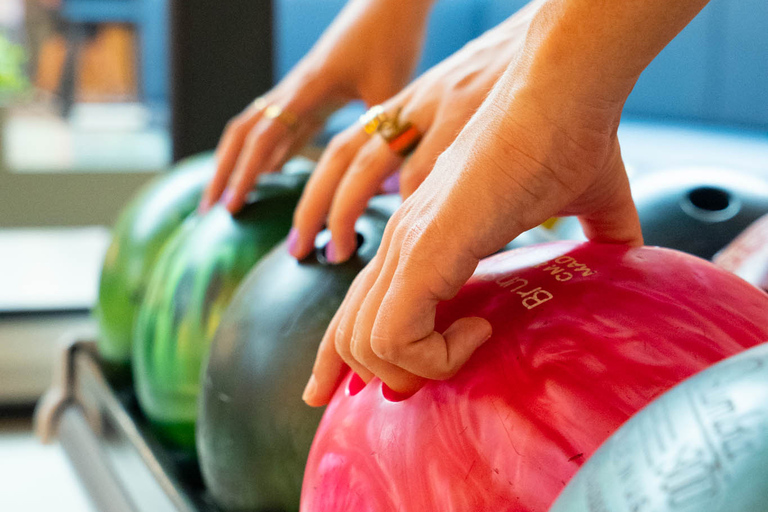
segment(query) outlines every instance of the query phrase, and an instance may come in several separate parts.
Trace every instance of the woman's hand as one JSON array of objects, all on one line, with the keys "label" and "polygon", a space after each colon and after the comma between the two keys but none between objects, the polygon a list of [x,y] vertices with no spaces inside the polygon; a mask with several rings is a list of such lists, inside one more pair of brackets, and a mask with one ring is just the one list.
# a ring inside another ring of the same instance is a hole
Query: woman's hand
[{"label": "woman's hand", "polygon": [[531,19],[542,1],[535,0],[506,21],[470,43],[453,55],[428,71],[383,105],[385,111],[391,113],[400,109],[400,118],[414,124],[424,136],[411,156],[406,160],[391,150],[381,136],[368,136],[359,125],[352,126],[334,138],[324,153],[295,212],[290,250],[295,257],[302,259],[313,249],[315,236],[327,222],[333,239],[326,252],[330,261],[336,263],[346,260],[355,251],[354,223],[364,210],[369,199],[378,192],[386,178],[399,169],[400,191],[404,199],[412,194],[432,169],[439,154],[445,150],[484,100],[494,84],[521,49]]},{"label": "woman's hand", "polygon": [[532,228],[553,215],[578,215],[589,240],[637,245],[642,243],[639,220],[632,200],[616,134],[623,105],[639,75],[656,54],[695,16],[707,0],[684,0],[671,4],[665,0],[617,0],[611,3],[588,0],[549,0],[535,16],[519,59],[510,66],[479,110],[438,160],[432,172],[389,221],[378,254],[356,279],[324,336],[303,398],[310,406],[327,404],[348,366],[366,382],[376,376],[397,393],[411,394],[427,379],[449,379],[492,334],[491,325],[482,318],[461,318],[441,334],[433,329],[437,303],[454,297],[472,274],[481,258],[493,253],[523,231]]},{"label": "woman's hand", "polygon": [[[410,78],[419,57],[430,7],[434,0],[351,0],[313,48],[279,84],[229,122],[217,149],[217,170],[201,201],[201,209],[206,210],[220,198],[232,213],[239,210],[260,173],[277,169],[317,131],[331,112],[351,99],[361,99],[370,104],[378,103],[400,90]],[[265,110],[271,104],[273,111]]]},{"label": "woman's hand", "polygon": [[480,259],[497,251],[518,234],[537,225],[554,214],[579,215],[590,240],[635,244],[642,243],[639,223],[632,199],[616,136],[620,107],[612,114],[558,105],[538,87],[530,88],[516,80],[506,81],[493,94],[445,153],[440,156],[431,174],[389,221],[380,250],[355,281],[322,340],[312,377],[303,398],[311,405],[326,405],[348,366],[367,382],[376,375],[396,393],[409,394],[419,389],[425,379],[446,379],[453,375],[491,334],[491,325],[482,318],[460,318],[442,334],[433,330],[437,303],[452,298],[473,273]]}]

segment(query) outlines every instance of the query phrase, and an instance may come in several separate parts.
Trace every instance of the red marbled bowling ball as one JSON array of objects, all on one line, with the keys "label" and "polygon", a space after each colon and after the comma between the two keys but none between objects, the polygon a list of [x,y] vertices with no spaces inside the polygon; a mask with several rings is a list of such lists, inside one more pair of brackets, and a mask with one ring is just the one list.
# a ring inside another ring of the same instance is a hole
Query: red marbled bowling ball
[{"label": "red marbled bowling ball", "polygon": [[304,479],[301,508],[302,512],[353,511],[359,512],[506,511],[546,511],[563,487],[602,442],[634,413],[675,384],[714,363],[768,339],[768,295],[702,259],[671,250],[647,247],[635,248],[587,243],[559,242],[504,253],[483,261],[472,279],[454,299],[438,306],[437,329],[442,331],[458,318],[477,315],[490,320],[494,333],[453,379],[430,382],[413,396],[399,402],[388,400],[378,379],[363,387],[358,377],[348,376],[339,387],[321,422],[310,453]]}]

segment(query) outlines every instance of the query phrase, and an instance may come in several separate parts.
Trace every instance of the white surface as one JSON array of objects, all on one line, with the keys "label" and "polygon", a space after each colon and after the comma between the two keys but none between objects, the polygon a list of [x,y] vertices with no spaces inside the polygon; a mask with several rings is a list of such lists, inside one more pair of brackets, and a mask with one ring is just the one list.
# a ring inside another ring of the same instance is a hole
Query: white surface
[{"label": "white surface", "polygon": [[44,446],[33,436],[26,422],[0,420],[0,490],[0,511],[6,512],[93,512],[94,509],[59,445]]},{"label": "white surface", "polygon": [[24,20],[24,2],[21,0],[3,0],[0,3],[0,25],[5,25],[5,27],[13,27],[21,25]]},{"label": "white surface", "polygon": [[721,128],[694,124],[677,124],[623,119],[618,130],[624,161],[641,174],[647,171],[695,166],[719,167],[758,172],[768,176],[768,132]]},{"label": "white surface", "polygon": [[171,161],[171,137],[168,129],[150,123],[150,111],[139,103],[119,103],[85,104],[79,103],[74,106],[69,121],[42,109],[10,111],[5,121],[2,144],[6,166],[11,171],[20,173],[57,172],[155,171],[168,167]]},{"label": "white surface", "polygon": [[96,301],[99,274],[105,252],[110,240],[109,230],[102,227],[83,228],[15,229],[0,230],[0,311],[28,311],[90,309]]}]

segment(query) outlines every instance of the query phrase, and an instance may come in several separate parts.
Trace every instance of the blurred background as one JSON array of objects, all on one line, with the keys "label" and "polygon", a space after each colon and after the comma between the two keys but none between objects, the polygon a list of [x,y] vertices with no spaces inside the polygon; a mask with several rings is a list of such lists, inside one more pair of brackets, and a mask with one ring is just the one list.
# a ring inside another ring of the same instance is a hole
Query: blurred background
[{"label": "blurred background", "polygon": [[[31,435],[32,406],[50,382],[58,340],[73,332],[88,332],[103,253],[109,241],[109,229],[123,204],[141,185],[182,158],[214,147],[226,121],[290,70],[309,48],[345,2],[334,0],[0,0],[0,482],[19,482],[0,494],[0,510],[87,510],[88,503],[57,447],[42,447]],[[647,69],[627,103],[623,143],[630,166],[701,165],[734,166],[768,170],[768,3],[763,0],[713,0]],[[427,69],[525,4],[520,0],[440,0],[432,13],[427,44],[418,72]],[[334,116],[314,144],[319,147],[361,113],[364,106],[353,103]]]}]

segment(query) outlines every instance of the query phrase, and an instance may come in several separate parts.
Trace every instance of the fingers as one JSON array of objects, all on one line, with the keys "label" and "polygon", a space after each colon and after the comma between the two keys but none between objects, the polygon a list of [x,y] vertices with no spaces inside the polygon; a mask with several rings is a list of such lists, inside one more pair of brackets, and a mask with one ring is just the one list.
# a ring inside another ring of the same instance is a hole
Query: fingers
[{"label": "fingers", "polygon": [[203,196],[200,207],[203,212],[209,209],[221,196],[230,177],[249,132],[261,118],[263,110],[252,104],[240,115],[230,121],[224,131],[216,151],[216,171]]},{"label": "fingers", "polygon": [[337,354],[367,383],[373,377],[373,373],[353,355],[351,346],[347,341],[353,332],[356,309],[356,305],[362,301],[367,290],[376,279],[377,270],[375,261],[372,265],[363,270],[355,280],[339,310],[339,320],[333,328],[328,328],[332,335]]},{"label": "fingers", "polygon": [[275,170],[267,166],[271,163],[282,159],[297,137],[294,127],[288,125],[279,119],[263,120],[253,127],[246,138],[245,142],[229,181],[226,194],[222,199],[226,207],[232,214],[240,210],[245,201],[246,197],[253,187],[259,174]]},{"label": "fingers", "polygon": [[295,241],[290,253],[301,260],[312,250],[314,237],[327,222],[333,237],[326,250],[326,256],[331,263],[345,262],[355,251],[357,242],[354,226],[357,219],[364,211],[370,198],[376,194],[384,180],[398,168],[403,159],[392,151],[380,137],[369,137],[356,125],[338,136],[331,141],[307,186],[294,214]]},{"label": "fingers", "polygon": [[391,389],[399,393],[409,395],[417,391],[423,384],[423,379],[404,370],[379,356],[374,349],[371,332],[377,316],[382,297],[387,293],[389,277],[395,272],[399,258],[399,251],[387,252],[382,266],[374,265],[368,273],[368,278],[360,283],[362,290],[358,290],[356,294],[345,306],[345,311],[336,334],[336,347],[348,347],[349,355],[356,363],[365,367],[368,372],[377,376]]},{"label": "fingers", "polygon": [[373,137],[360,150],[339,184],[328,215],[328,224],[332,237],[327,256],[331,264],[345,261],[357,250],[357,240],[354,226],[357,219],[365,210],[368,202],[377,192],[384,180],[397,169],[402,161],[401,157],[393,152],[380,137]]},{"label": "fingers", "polygon": [[[333,345],[335,356],[341,359],[367,383],[374,375],[399,396],[409,396],[422,387],[426,379],[446,379],[452,376],[491,335],[491,325],[482,318],[460,318],[442,334],[433,330],[437,302],[452,297],[478,264],[475,260],[458,262],[459,269],[448,281],[429,263],[440,250],[440,240],[429,234],[411,235],[414,231],[405,228],[411,220],[397,213],[388,226],[381,249],[369,266],[358,276],[324,337],[325,346]],[[308,403],[317,404],[329,399],[338,383],[336,365],[326,372],[322,368],[327,355],[318,354],[311,393],[305,397]],[[449,263],[448,268],[456,268],[456,260]]]},{"label": "fingers", "polygon": [[352,127],[333,138],[322,156],[305,189],[294,213],[294,220],[292,233],[293,237],[289,252],[298,259],[304,258],[314,249],[314,237],[323,227],[337,187],[347,169],[356,156],[358,149],[368,141],[368,136],[358,127]]},{"label": "fingers", "polygon": [[217,149],[217,170],[201,202],[201,210],[207,209],[217,200],[221,200],[232,213],[237,212],[243,205],[259,174],[275,170],[301,146],[319,127],[330,111],[327,107],[334,102],[329,98],[328,85],[313,79],[296,83],[287,81],[263,98],[255,102],[227,126]]},{"label": "fingers", "polygon": [[[390,148],[386,141],[378,135],[369,136],[358,126],[353,126],[332,140],[307,187],[294,215],[295,242],[290,253],[301,260],[312,250],[314,237],[327,222],[332,236],[326,255],[331,263],[339,263],[347,260],[356,250],[355,222],[364,211],[369,200],[380,190],[383,183],[402,165],[404,158]],[[419,104],[416,110],[403,109],[403,118],[418,125],[423,132],[430,123],[435,110],[432,104]],[[397,111],[392,105],[400,105],[409,98],[400,96],[392,99],[385,107],[385,111]],[[439,145],[448,145],[442,137],[434,136]],[[436,155],[429,154],[417,161],[432,160]],[[422,164],[418,171],[428,173]],[[437,152],[436,145],[431,145],[432,152]]]},{"label": "fingers", "polygon": [[[358,317],[360,335],[365,337],[376,357],[408,375],[429,379],[443,380],[453,376],[479,346],[487,340],[491,333],[491,326],[486,320],[479,318],[459,319],[442,334],[435,331],[435,317],[437,304],[454,296],[476,268],[477,260],[463,256],[447,247],[444,255],[442,249],[448,246],[442,237],[433,235],[437,222],[432,222],[433,228],[401,229],[396,232],[389,252],[393,260],[397,254],[397,265],[385,267],[378,281],[367,295]],[[401,375],[375,372],[390,388],[401,393],[413,392],[412,380],[404,380]],[[403,226],[413,226],[411,219],[406,219]]]},{"label": "fingers", "polygon": [[310,406],[322,406],[328,403],[348,367],[355,372],[367,383],[373,376],[352,358],[347,347],[337,345],[337,339],[343,339],[337,336],[342,321],[348,310],[346,307],[353,299],[357,298],[356,292],[363,290],[359,283],[367,277],[365,268],[354,280],[344,300],[334,316],[327,329],[321,342],[311,375],[304,392],[302,398]]},{"label": "fingers", "polygon": [[[421,338],[407,338],[397,334],[390,334],[383,336],[372,335],[372,349],[378,357],[412,374],[426,379],[443,380],[450,378],[467,362],[476,349],[489,339],[492,333],[492,327],[487,320],[477,317],[467,317],[456,320],[443,334],[433,331]],[[390,387],[399,392],[407,394],[410,389],[397,389],[398,384],[393,383]],[[428,304],[421,304],[423,309]],[[383,318],[377,322],[384,322]]]}]

